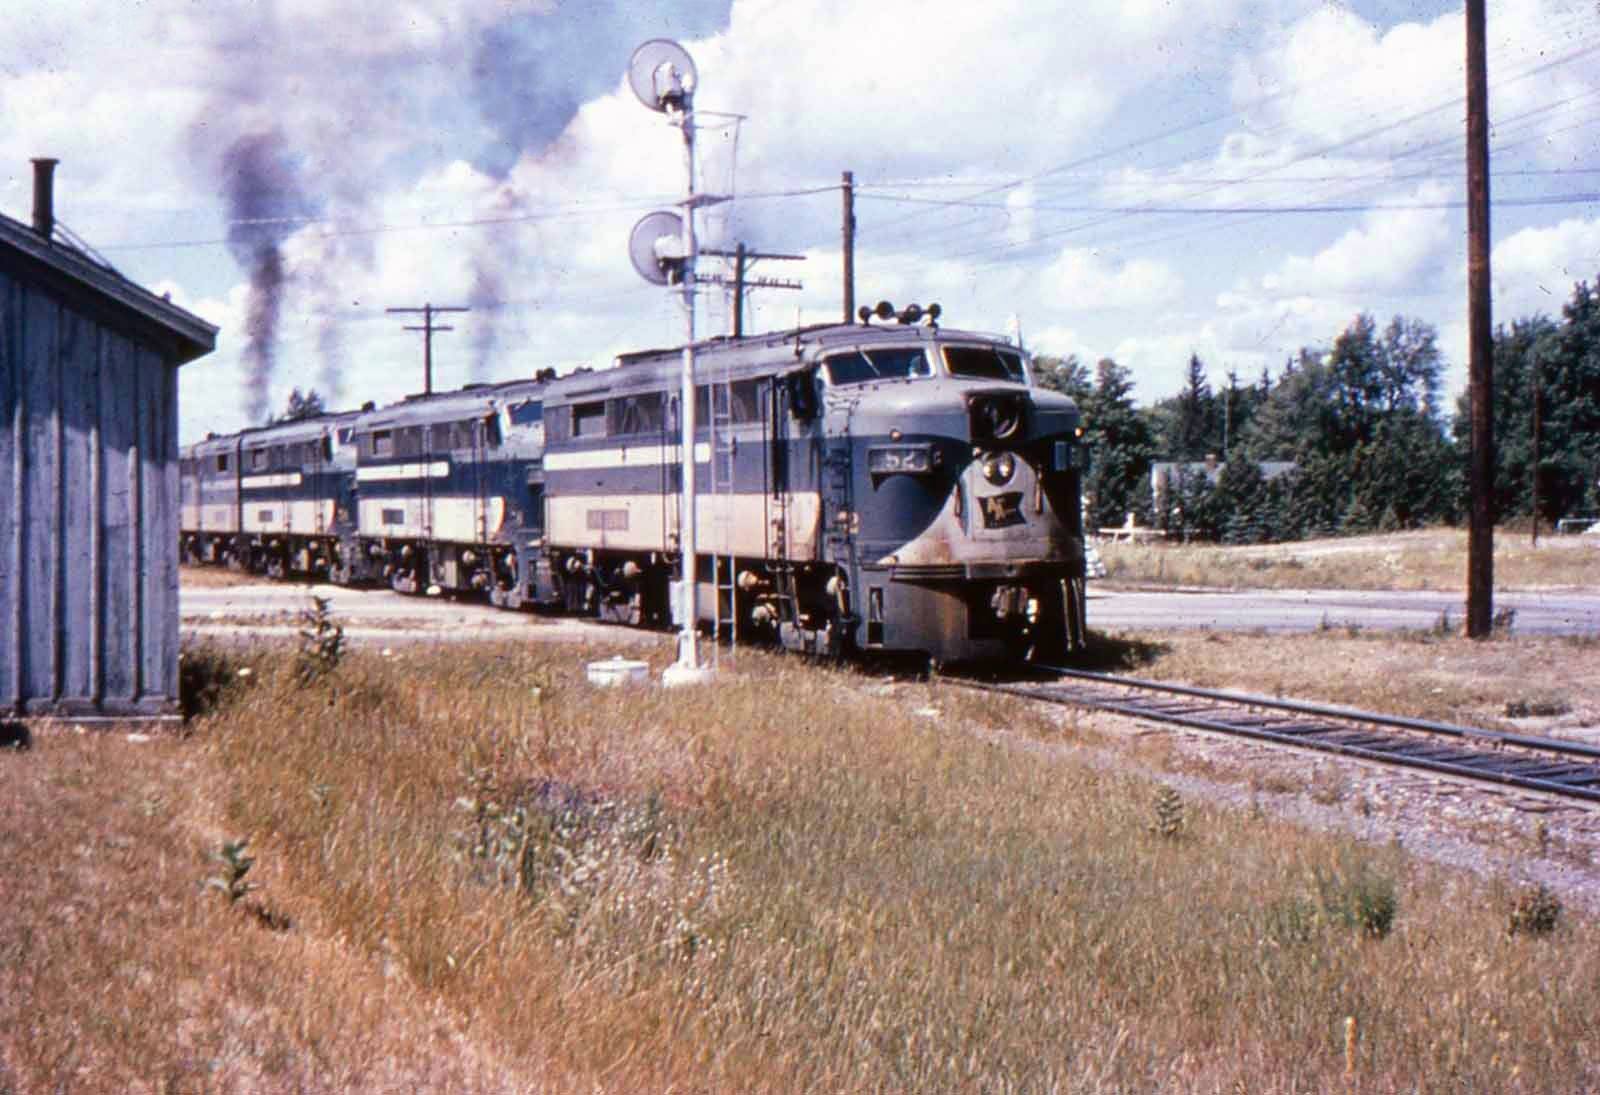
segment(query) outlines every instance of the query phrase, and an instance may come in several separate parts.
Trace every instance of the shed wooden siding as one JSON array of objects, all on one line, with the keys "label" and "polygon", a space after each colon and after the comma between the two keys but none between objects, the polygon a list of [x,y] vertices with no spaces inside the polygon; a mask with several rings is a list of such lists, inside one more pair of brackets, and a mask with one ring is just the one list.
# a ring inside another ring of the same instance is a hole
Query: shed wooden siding
[{"label": "shed wooden siding", "polygon": [[158,352],[55,294],[0,270],[0,608],[0,713],[125,716],[169,716],[178,710],[177,467],[177,369]]}]

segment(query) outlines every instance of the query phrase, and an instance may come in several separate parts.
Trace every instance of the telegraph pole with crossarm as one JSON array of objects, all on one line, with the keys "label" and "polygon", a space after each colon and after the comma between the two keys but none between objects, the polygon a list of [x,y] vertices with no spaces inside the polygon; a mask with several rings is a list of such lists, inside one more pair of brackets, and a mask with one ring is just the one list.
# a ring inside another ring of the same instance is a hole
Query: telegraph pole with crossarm
[{"label": "telegraph pole with crossarm", "polygon": [[450,306],[434,306],[429,302],[420,307],[393,307],[385,309],[388,314],[420,314],[424,317],[422,325],[408,325],[403,328],[409,331],[421,331],[424,335],[424,394],[432,394],[432,337],[435,332],[454,330],[453,326],[434,324],[434,316],[441,313],[462,313],[469,312],[471,308]]},{"label": "telegraph pole with crossarm", "polygon": [[744,297],[747,290],[755,288],[775,288],[797,290],[804,288],[800,282],[786,279],[762,278],[751,278],[746,275],[749,267],[759,260],[804,261],[804,255],[758,252],[749,250],[741,241],[734,251],[700,248],[698,254],[733,259],[735,272],[731,280],[723,275],[701,275],[699,280],[729,286],[733,289],[734,312],[733,337],[741,337],[744,333]]}]

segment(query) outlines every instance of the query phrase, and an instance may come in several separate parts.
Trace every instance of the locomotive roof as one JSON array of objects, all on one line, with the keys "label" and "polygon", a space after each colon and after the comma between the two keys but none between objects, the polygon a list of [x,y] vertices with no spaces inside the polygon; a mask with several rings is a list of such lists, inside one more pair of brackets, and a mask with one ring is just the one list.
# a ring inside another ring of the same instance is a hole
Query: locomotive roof
[{"label": "locomotive roof", "polygon": [[[695,344],[696,373],[704,378],[711,370],[724,370],[730,379],[769,374],[786,366],[797,368],[813,363],[830,351],[869,345],[904,345],[909,342],[982,342],[992,344],[1008,344],[1004,338],[993,334],[926,325],[824,324],[737,338],[720,337]],[[550,394],[557,399],[576,399],[660,383],[664,376],[676,377],[681,366],[682,347],[654,349],[619,355],[613,368],[566,375],[557,379]]]},{"label": "locomotive roof", "polygon": [[251,449],[315,438],[356,418],[360,411],[328,412],[306,418],[246,429],[232,434],[211,436],[184,448],[182,454],[187,457],[230,451],[239,444]]},{"label": "locomotive roof", "polygon": [[518,400],[525,395],[534,395],[547,384],[528,378],[497,383],[471,385],[458,390],[408,396],[402,401],[362,412],[359,416],[362,428],[435,422],[483,412],[494,406]]}]

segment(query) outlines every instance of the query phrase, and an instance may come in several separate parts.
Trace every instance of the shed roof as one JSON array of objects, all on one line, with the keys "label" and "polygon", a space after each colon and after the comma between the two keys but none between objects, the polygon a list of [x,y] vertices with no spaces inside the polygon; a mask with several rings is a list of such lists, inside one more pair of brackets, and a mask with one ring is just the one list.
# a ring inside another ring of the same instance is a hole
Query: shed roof
[{"label": "shed roof", "polygon": [[114,315],[161,346],[172,366],[182,365],[213,351],[218,328],[133,282],[102,261],[96,261],[77,246],[58,237],[48,239],[22,223],[0,213],[0,268],[50,284],[62,293],[89,293]]}]

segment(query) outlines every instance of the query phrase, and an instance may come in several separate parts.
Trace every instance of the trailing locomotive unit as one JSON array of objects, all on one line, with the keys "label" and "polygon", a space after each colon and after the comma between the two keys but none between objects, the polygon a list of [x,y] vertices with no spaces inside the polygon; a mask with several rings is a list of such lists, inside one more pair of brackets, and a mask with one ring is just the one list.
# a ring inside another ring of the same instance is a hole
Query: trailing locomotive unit
[{"label": "trailing locomotive unit", "polygon": [[[870,316],[895,317],[882,304],[859,325],[832,325],[705,344],[696,350],[698,613],[734,630],[767,629],[793,650],[919,652],[941,661],[1052,653],[1081,645],[1084,635],[1084,551],[1079,500],[1079,415],[1070,398],[1033,387],[1024,354],[996,337],[937,327],[938,307],[905,309],[897,324],[870,324]],[[677,573],[680,446],[676,409],[681,352],[665,350],[623,356],[617,368],[553,383],[545,396],[547,521],[536,596],[627,622],[660,621],[669,614],[669,585]]]},{"label": "trailing locomotive unit", "polygon": [[353,579],[383,581],[400,592],[484,592],[505,608],[522,604],[521,560],[536,557],[543,520],[542,473],[538,459],[544,442],[538,381],[516,381],[498,385],[472,385],[458,392],[411,397],[401,403],[361,414],[353,425],[355,540],[345,542]]},{"label": "trailing locomotive unit", "polygon": [[234,567],[283,577],[292,572],[318,575],[338,573],[340,531],[354,527],[348,498],[354,467],[354,453],[345,445],[355,414],[327,415],[250,430],[223,437],[212,436],[185,450],[180,461],[180,525],[184,555],[192,561],[226,563]]}]

